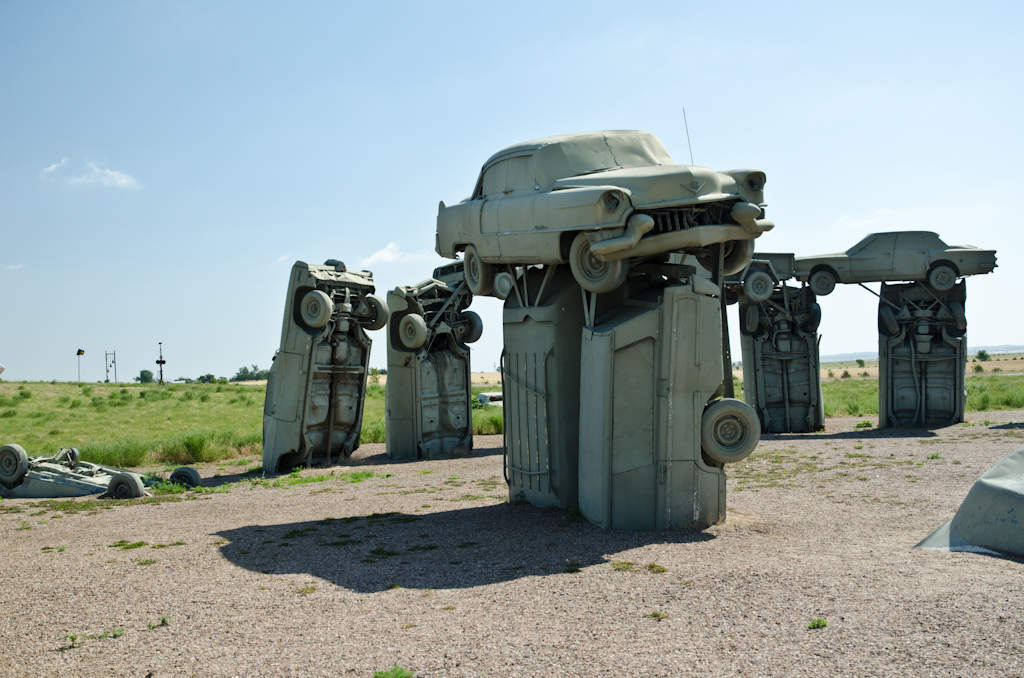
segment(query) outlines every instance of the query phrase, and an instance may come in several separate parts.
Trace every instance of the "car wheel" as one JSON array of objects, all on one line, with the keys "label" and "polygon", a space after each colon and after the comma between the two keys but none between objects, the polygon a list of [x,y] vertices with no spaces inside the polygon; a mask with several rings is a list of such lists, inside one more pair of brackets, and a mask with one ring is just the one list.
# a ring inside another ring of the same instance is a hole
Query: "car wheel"
[{"label": "car wheel", "polygon": [[494,277],[492,292],[494,296],[503,301],[506,299],[515,286],[515,279],[512,274],[506,271],[503,271],[496,274]]},{"label": "car wheel", "polygon": [[328,322],[333,314],[334,308],[333,302],[330,296],[321,290],[313,290],[305,295],[300,304],[300,314],[304,323],[310,327],[315,328],[319,328],[325,326]]},{"label": "car wheel", "polygon": [[743,285],[744,293],[750,301],[761,302],[769,299],[774,289],[774,282],[771,277],[766,271],[761,270],[757,270],[748,274],[744,280]]},{"label": "car wheel", "polygon": [[628,264],[626,260],[604,261],[599,260],[592,252],[590,242],[585,233],[579,233],[573,241],[570,251],[569,263],[573,274],[578,284],[586,290],[595,293],[606,293],[615,290],[625,281],[628,271]]},{"label": "car wheel", "polygon": [[757,333],[759,327],[760,315],[757,305],[751,305],[747,306],[745,311],[743,311],[743,328],[747,335],[753,335]]},{"label": "car wheel", "polygon": [[809,310],[809,317],[802,323],[801,328],[805,333],[812,334],[817,330],[820,325],[822,314],[820,305],[816,303],[812,303]]},{"label": "car wheel", "polygon": [[180,467],[171,473],[169,480],[173,483],[183,485],[189,488],[197,487],[201,485],[201,477],[197,471],[190,467]]},{"label": "car wheel", "polygon": [[480,316],[474,312],[470,311],[463,311],[460,315],[462,320],[467,322],[467,327],[465,332],[462,337],[462,342],[467,344],[476,342],[482,336],[483,326]]},{"label": "car wheel", "polygon": [[834,290],[836,283],[836,277],[829,271],[825,270],[821,270],[814,273],[810,276],[809,283],[811,290],[815,295],[822,296],[828,295]]},{"label": "car wheel", "polygon": [[370,294],[366,299],[371,311],[371,320],[363,326],[370,330],[378,330],[384,327],[387,323],[389,316],[389,310],[384,300],[379,297]]},{"label": "car wheel", "polygon": [[[723,275],[730,275],[742,271],[752,260],[754,252],[754,240],[734,240],[723,243],[725,249]],[[700,265],[710,272],[712,268],[711,254],[703,254],[695,257]]]},{"label": "car wheel", "polygon": [[494,274],[493,265],[483,262],[480,258],[475,245],[468,245],[464,253],[463,264],[465,280],[471,292],[475,295],[489,295],[492,290]]},{"label": "car wheel", "polygon": [[889,336],[894,336],[900,333],[900,326],[892,310],[888,307],[883,307],[879,309],[879,330],[885,333]]},{"label": "car wheel", "polygon": [[135,474],[131,473],[121,473],[114,476],[109,483],[107,493],[111,498],[118,499],[125,499],[138,498],[144,496],[144,487],[141,478]]},{"label": "car wheel", "polygon": [[28,456],[26,452],[20,445],[14,444],[9,444],[0,447],[0,482],[8,486],[12,486],[20,482],[28,471]]},{"label": "car wheel", "polygon": [[954,302],[948,305],[953,316],[955,324],[958,330],[963,331],[967,330],[967,321],[963,305],[958,302]]},{"label": "car wheel", "polygon": [[944,292],[950,290],[955,285],[957,276],[953,268],[946,265],[940,265],[933,268],[928,275],[928,281],[931,287],[938,291]]},{"label": "car wheel", "polygon": [[701,447],[705,454],[715,461],[723,464],[739,462],[748,457],[756,447],[760,438],[760,423],[756,414],[750,406],[739,400],[731,398],[725,398],[711,404],[704,412],[701,419]]},{"label": "car wheel", "polygon": [[427,336],[427,328],[424,318],[418,314],[409,314],[403,317],[399,325],[399,334],[402,342],[405,347],[411,349],[416,349],[422,346],[426,342]]}]

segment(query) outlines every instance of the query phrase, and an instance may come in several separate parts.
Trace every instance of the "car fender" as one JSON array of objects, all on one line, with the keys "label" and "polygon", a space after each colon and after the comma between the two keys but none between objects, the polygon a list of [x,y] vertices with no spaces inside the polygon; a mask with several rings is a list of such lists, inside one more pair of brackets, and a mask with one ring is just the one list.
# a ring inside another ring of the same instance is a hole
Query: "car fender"
[{"label": "car fender", "polygon": [[[538,195],[534,205],[535,228],[560,229],[584,229],[623,226],[627,217],[632,210],[631,193],[628,189],[609,185],[599,186],[567,186]],[[607,191],[615,191],[622,196],[616,210],[608,210],[601,204],[602,198]]]}]

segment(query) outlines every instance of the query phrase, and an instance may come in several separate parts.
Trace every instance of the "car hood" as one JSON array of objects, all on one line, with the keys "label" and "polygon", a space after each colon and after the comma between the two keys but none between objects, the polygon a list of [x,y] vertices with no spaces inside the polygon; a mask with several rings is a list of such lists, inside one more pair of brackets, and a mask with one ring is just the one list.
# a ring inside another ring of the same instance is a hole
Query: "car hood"
[{"label": "car hood", "polygon": [[741,178],[757,170],[733,170],[723,174],[705,167],[682,165],[660,165],[610,170],[561,179],[555,182],[552,190],[562,190],[579,186],[616,186],[628,190],[634,207],[647,208],[737,198],[758,204],[763,204],[763,191],[752,191],[740,185]]}]

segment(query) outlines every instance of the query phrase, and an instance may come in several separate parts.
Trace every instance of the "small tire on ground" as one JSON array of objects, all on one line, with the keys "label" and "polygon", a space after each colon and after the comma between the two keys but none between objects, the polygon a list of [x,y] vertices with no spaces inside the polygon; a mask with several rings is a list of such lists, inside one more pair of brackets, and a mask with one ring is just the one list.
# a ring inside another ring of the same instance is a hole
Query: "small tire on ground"
[{"label": "small tire on ground", "polygon": [[371,311],[371,320],[363,325],[367,330],[379,330],[386,326],[389,316],[389,311],[385,301],[379,297],[374,295],[368,295],[365,300]]},{"label": "small tire on ground", "polygon": [[774,282],[770,275],[766,271],[760,270],[756,270],[749,273],[744,280],[743,285],[744,295],[753,302],[762,302],[768,300],[774,290]]},{"label": "small tire on ground", "polygon": [[399,334],[402,342],[405,347],[411,349],[418,349],[426,342],[427,336],[427,327],[424,318],[418,314],[408,314],[401,319],[399,326]]},{"label": "small tire on ground", "polygon": [[310,327],[315,328],[320,328],[324,326],[329,322],[334,310],[333,302],[330,296],[321,290],[314,290],[309,292],[305,295],[300,303],[300,314],[304,323]]},{"label": "small tire on ground", "polygon": [[478,314],[472,311],[463,311],[460,315],[462,320],[467,322],[467,327],[465,332],[462,337],[462,342],[467,344],[475,342],[481,338],[483,329],[483,325],[482,320]]},{"label": "small tire on ground", "polygon": [[900,326],[891,308],[887,307],[883,307],[879,309],[879,331],[884,333],[888,336],[894,336],[900,333]]},{"label": "small tire on ground", "polygon": [[125,499],[138,498],[144,496],[144,486],[142,480],[138,475],[131,473],[121,473],[114,476],[109,483],[107,493],[111,498],[118,499]]},{"label": "small tire on ground", "polygon": [[0,447],[0,482],[10,487],[21,482],[28,470],[28,456],[26,452],[20,445],[14,444],[8,444]]},{"label": "small tire on ground", "polygon": [[577,283],[586,290],[595,294],[608,293],[620,287],[627,277],[628,269],[628,262],[624,259],[609,261],[601,261],[592,253],[590,242],[585,233],[578,233],[571,246],[569,261],[572,272]]},{"label": "small tire on ground", "polygon": [[929,272],[928,279],[929,285],[935,290],[943,292],[950,290],[955,285],[957,277],[956,273],[953,268],[947,265],[937,265]]},{"label": "small tire on ground", "polygon": [[724,398],[713,403],[706,408],[701,419],[701,445],[705,454],[715,461],[723,464],[739,462],[748,457],[756,447],[760,438],[760,423],[754,410],[744,402],[733,398]]},{"label": "small tire on ground", "polygon": [[187,467],[180,467],[170,474],[170,482],[182,485],[191,488],[197,487],[201,485],[201,475],[193,468]]},{"label": "small tire on ground", "polygon": [[474,245],[468,245],[465,250],[463,260],[464,275],[468,287],[472,294],[484,296],[491,294],[493,288],[494,266],[482,261]]},{"label": "small tire on ground", "polygon": [[953,316],[955,324],[958,330],[963,331],[967,330],[967,321],[964,308],[962,304],[958,302],[953,302],[948,306]]},{"label": "small tire on ground", "polygon": [[814,273],[810,276],[809,283],[812,292],[818,296],[825,296],[831,293],[835,289],[836,281],[834,274],[826,270],[821,270]]}]

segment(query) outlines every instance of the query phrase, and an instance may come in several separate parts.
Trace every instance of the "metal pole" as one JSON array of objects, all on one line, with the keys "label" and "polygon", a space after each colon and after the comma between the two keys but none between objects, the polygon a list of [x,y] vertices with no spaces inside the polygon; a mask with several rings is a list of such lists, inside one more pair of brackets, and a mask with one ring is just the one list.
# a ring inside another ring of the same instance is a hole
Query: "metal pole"
[{"label": "metal pole", "polygon": [[115,384],[118,383],[116,365],[116,351],[114,351],[113,354],[113,363],[115,378]]},{"label": "metal pole", "polygon": [[155,362],[159,367],[159,384],[162,385],[164,384],[163,375],[163,365],[167,362],[163,359],[162,352],[162,342],[158,342],[159,344],[159,359]]},{"label": "metal pole", "polygon": [[82,356],[78,355],[78,383],[81,383],[80,368],[81,357]]},{"label": "metal pole", "polygon": [[716,244],[711,247],[712,281],[718,285],[720,291],[719,295],[722,331],[722,349],[724,397],[735,398],[731,361],[731,351],[727,315],[727,307],[725,295],[724,267],[725,249],[724,244]]}]

